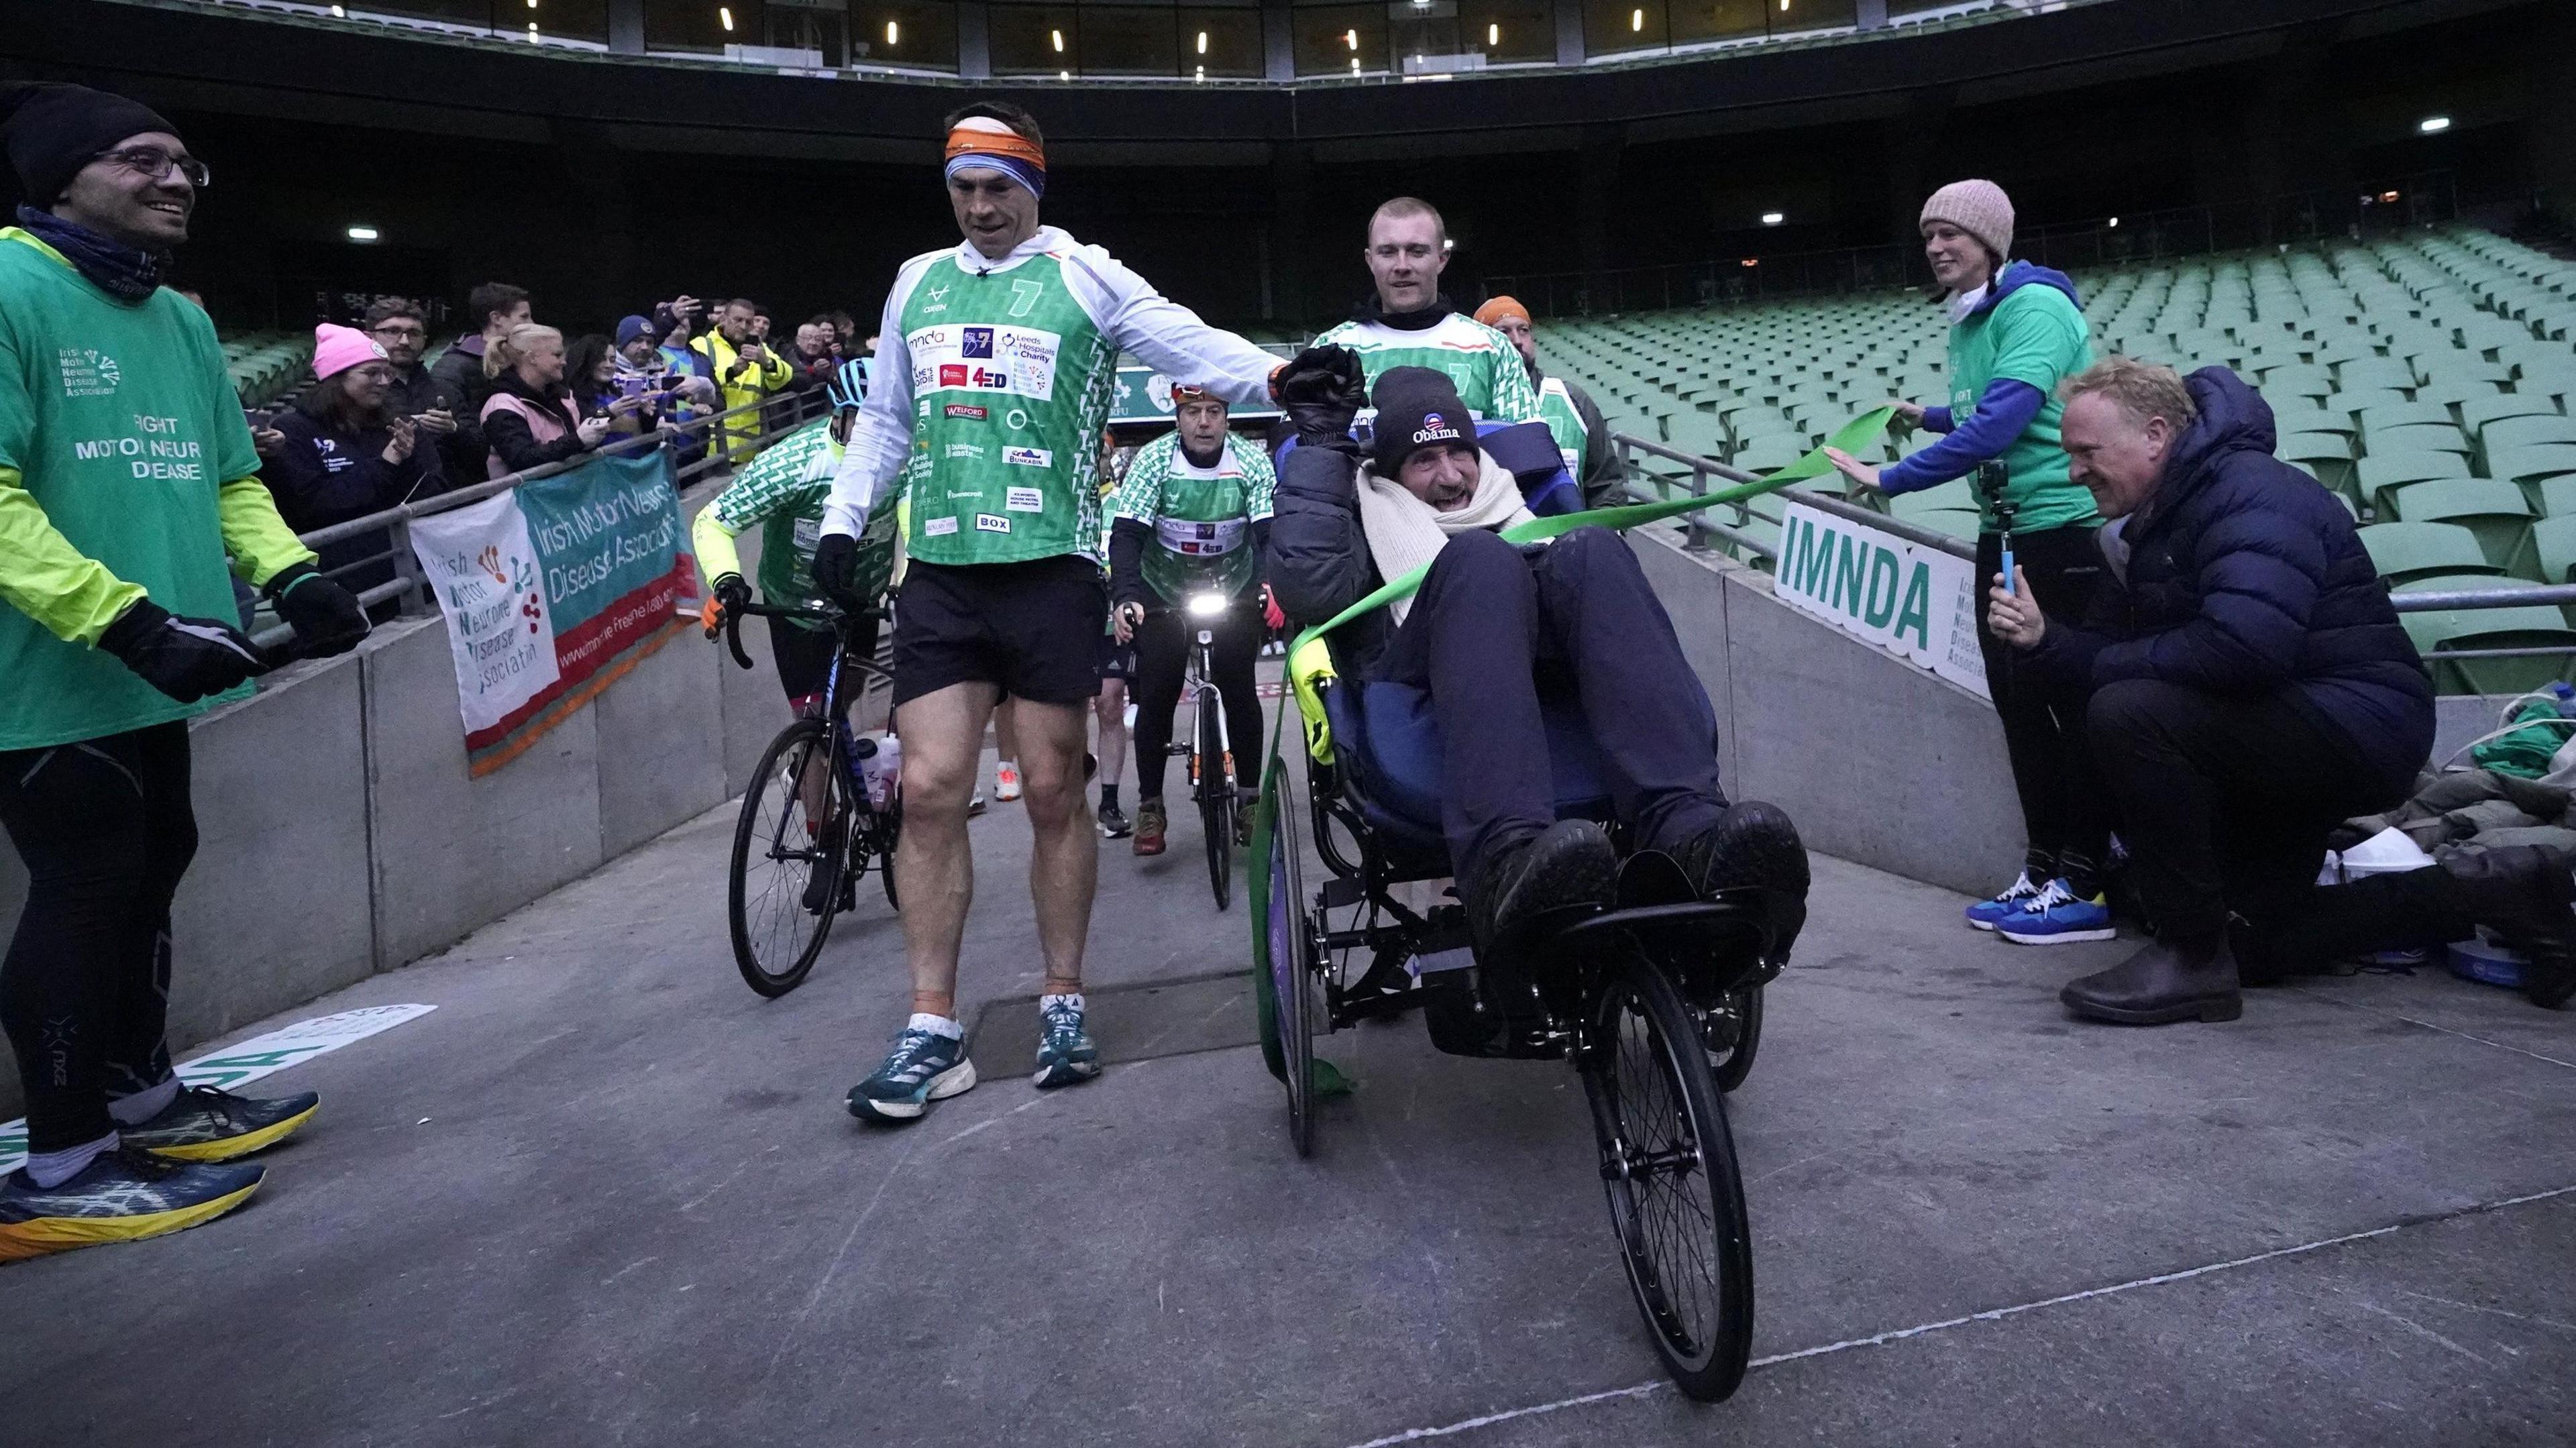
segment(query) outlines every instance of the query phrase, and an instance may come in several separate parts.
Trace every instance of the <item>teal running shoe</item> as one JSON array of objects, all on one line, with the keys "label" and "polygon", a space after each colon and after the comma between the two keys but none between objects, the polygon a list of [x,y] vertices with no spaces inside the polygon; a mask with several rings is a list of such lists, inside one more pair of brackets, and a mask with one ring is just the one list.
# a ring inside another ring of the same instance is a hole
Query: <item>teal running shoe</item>
[{"label": "teal running shoe", "polygon": [[2027,870],[2019,874],[2013,884],[1996,896],[1967,906],[1964,912],[1966,922],[1970,927],[1985,931],[1995,931],[2004,918],[2018,912],[2041,892],[2041,885],[2033,881]]},{"label": "teal running shoe", "polygon": [[1097,1077],[1101,1069],[1096,1047],[1084,1029],[1083,1008],[1059,997],[1041,1001],[1041,1034],[1033,1083],[1039,1089],[1051,1089],[1080,1083]]},{"label": "teal running shoe", "polygon": [[2076,896],[2065,879],[2051,880],[2018,911],[1999,920],[1995,930],[2005,939],[2019,945],[2049,945],[2114,939],[2116,932],[2106,898],[2098,894],[2089,899]]},{"label": "teal running shoe", "polygon": [[889,1055],[875,1072],[852,1088],[847,1099],[849,1113],[865,1121],[907,1122],[923,1115],[930,1102],[960,1094],[977,1084],[973,1063],[966,1057],[964,1041],[922,1028],[909,1027],[902,1032]]}]

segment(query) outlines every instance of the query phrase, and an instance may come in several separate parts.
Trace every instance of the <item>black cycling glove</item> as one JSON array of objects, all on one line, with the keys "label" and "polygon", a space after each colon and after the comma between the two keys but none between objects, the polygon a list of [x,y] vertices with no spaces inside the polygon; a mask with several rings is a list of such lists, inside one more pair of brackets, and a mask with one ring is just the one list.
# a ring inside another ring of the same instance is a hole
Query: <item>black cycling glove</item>
[{"label": "black cycling glove", "polygon": [[250,639],[229,624],[209,619],[174,615],[146,598],[131,606],[104,630],[98,644],[159,691],[181,702],[193,702],[229,690],[265,670],[266,662]]},{"label": "black cycling glove", "polygon": [[712,588],[714,596],[721,609],[728,615],[737,615],[753,602],[752,590],[740,574],[729,572],[714,580]]},{"label": "black cycling glove", "polygon": [[1338,344],[1306,348],[1283,369],[1275,389],[1282,407],[1294,427],[1300,446],[1338,446],[1347,452],[1355,446],[1348,435],[1357,412],[1368,403],[1366,376],[1357,353]]},{"label": "black cycling glove", "polygon": [[308,657],[326,657],[347,653],[370,633],[370,623],[356,597],[338,583],[320,574],[311,563],[294,564],[274,575],[263,590],[281,619],[292,628]]},{"label": "black cycling glove", "polygon": [[815,582],[826,594],[837,599],[847,595],[855,584],[858,556],[857,538],[845,534],[827,533],[820,538],[810,566]]}]

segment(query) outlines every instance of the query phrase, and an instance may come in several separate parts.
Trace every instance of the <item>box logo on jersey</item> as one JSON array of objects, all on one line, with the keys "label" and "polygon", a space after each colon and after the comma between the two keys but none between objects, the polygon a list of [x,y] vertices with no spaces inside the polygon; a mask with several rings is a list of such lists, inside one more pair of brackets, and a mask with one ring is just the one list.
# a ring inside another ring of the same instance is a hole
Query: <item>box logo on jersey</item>
[{"label": "box logo on jersey", "polygon": [[1003,460],[1006,465],[1040,468],[1052,468],[1052,451],[1048,449],[1014,446],[1006,446],[1003,450]]},{"label": "box logo on jersey", "polygon": [[975,516],[975,529],[980,532],[1007,534],[1012,533],[1012,521],[1007,516],[980,513]]},{"label": "box logo on jersey", "polygon": [[918,374],[928,373],[939,389],[999,392],[1040,400],[1052,399],[1061,337],[1058,333],[1032,328],[998,325],[957,327],[939,326],[917,329],[905,338]]}]

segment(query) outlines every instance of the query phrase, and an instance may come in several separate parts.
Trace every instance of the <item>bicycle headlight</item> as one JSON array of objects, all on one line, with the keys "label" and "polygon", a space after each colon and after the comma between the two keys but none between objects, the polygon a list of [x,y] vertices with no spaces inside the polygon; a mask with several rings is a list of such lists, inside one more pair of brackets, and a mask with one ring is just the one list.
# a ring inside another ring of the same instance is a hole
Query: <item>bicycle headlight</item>
[{"label": "bicycle headlight", "polygon": [[1190,616],[1198,618],[1212,618],[1222,615],[1228,607],[1228,601],[1223,595],[1215,593],[1198,593],[1190,596],[1186,603],[1186,610]]}]

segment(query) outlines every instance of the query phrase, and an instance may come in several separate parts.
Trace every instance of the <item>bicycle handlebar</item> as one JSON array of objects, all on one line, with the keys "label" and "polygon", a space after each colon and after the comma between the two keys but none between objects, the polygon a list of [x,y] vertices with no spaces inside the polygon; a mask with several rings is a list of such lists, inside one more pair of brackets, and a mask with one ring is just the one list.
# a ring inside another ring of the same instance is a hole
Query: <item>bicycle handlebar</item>
[{"label": "bicycle handlebar", "polygon": [[720,624],[706,631],[706,637],[713,641],[721,630],[732,657],[740,668],[750,670],[755,665],[738,640],[741,619],[750,616],[808,621],[825,625],[846,636],[846,629],[853,624],[882,619],[882,611],[877,609],[850,611],[831,606],[786,606],[753,601],[736,608],[723,608]]}]

